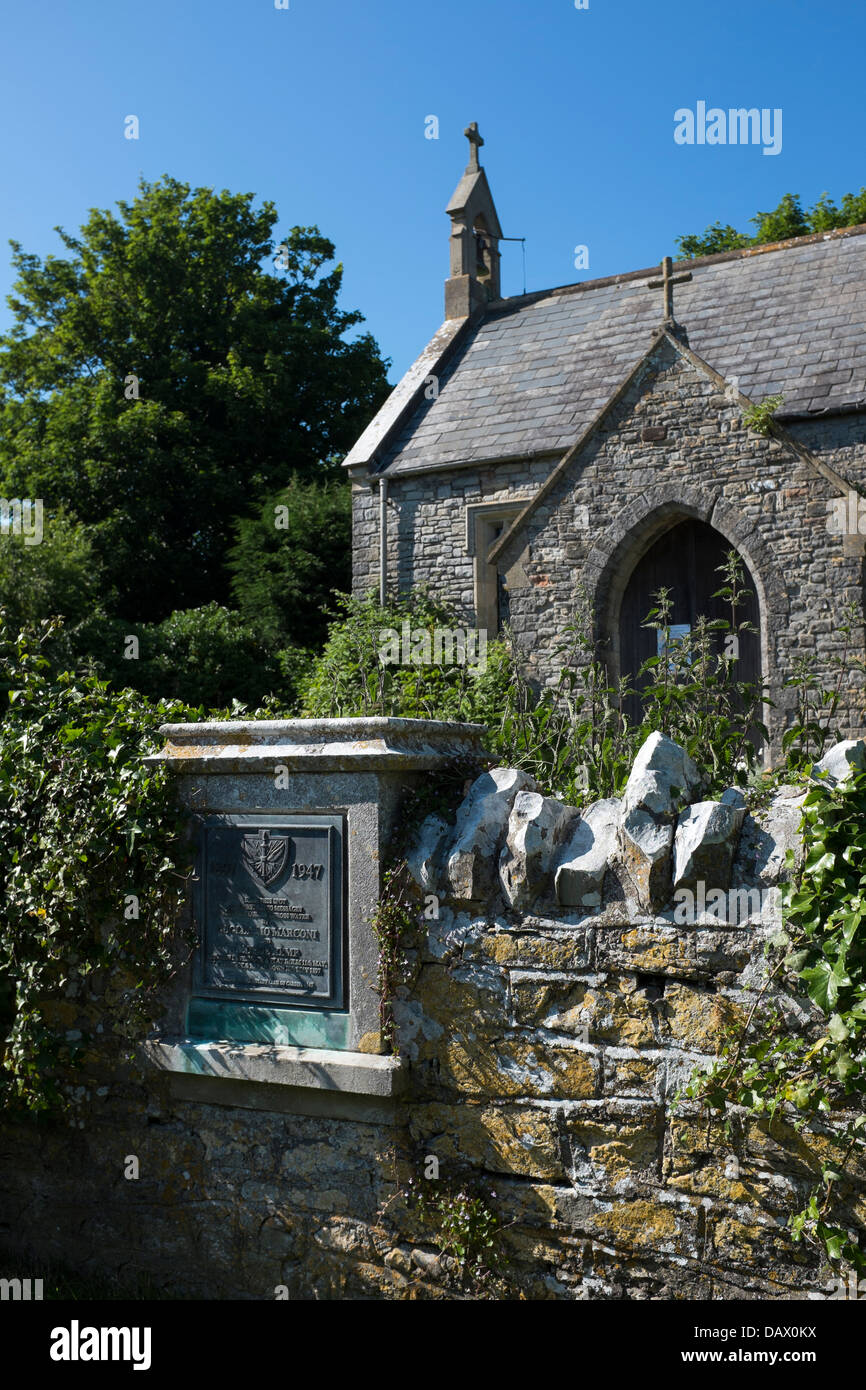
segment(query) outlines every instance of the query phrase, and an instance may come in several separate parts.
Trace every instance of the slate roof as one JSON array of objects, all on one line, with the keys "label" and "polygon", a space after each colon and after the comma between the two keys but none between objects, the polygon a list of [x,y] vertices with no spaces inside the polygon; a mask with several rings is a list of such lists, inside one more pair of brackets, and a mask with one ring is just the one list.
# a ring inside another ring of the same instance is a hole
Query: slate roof
[{"label": "slate roof", "polygon": [[[659,275],[658,266],[629,274],[498,302],[479,323],[465,325],[464,337],[441,330],[384,408],[347,459],[348,464],[369,459],[371,467],[392,473],[565,450],[574,442],[645,352],[662,319],[662,291],[646,289],[646,281]],[[737,375],[740,393],[757,400],[776,394],[785,396],[779,417],[866,407],[866,226],[679,264],[677,270],[690,269],[693,281],[674,287],[674,312],[693,350],[723,376]],[[439,397],[425,401],[418,382],[430,371],[436,340],[452,354],[439,375]],[[394,410],[399,398],[404,416]]]}]

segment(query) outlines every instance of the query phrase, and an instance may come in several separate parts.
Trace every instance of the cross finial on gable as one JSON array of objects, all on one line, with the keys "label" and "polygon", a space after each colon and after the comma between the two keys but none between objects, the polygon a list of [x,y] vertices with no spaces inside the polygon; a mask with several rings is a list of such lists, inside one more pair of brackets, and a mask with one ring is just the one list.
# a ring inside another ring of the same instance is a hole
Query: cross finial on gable
[{"label": "cross finial on gable", "polygon": [[464,134],[470,143],[470,157],[466,172],[473,172],[479,170],[479,149],[485,143],[478,130],[477,122],[473,122],[464,130]]},{"label": "cross finial on gable", "polygon": [[692,276],[689,271],[677,277],[672,276],[672,257],[665,257],[661,264],[662,278],[648,282],[647,287],[652,289],[663,288],[664,292],[664,322],[670,324],[674,322],[673,305],[673,286],[691,280]]}]

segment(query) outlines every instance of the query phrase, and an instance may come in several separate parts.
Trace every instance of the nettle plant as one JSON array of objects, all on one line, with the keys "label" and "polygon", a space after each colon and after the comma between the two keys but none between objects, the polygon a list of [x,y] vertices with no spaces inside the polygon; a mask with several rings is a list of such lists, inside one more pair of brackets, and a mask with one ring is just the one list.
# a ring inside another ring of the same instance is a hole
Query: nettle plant
[{"label": "nettle plant", "polygon": [[760,741],[769,737],[761,716],[767,692],[764,683],[739,680],[737,666],[740,638],[756,629],[739,615],[749,593],[744,586],[742,561],[732,550],[719,570],[723,584],[714,595],[728,606],[729,616],[711,621],[699,616],[692,630],[683,637],[672,638],[671,626],[672,604],[669,590],[661,589],[656,596],[657,603],[644,625],[658,632],[658,653],[643,664],[639,677],[649,677],[642,695],[644,714],[639,733],[639,743],[655,729],[668,735],[684,747],[704,774],[706,791],[711,794],[734,784],[744,786],[758,767]]},{"label": "nettle plant", "polygon": [[203,712],[172,703],[151,703],[131,690],[115,692],[98,679],[53,674],[39,647],[50,639],[56,624],[44,623],[38,636],[12,635],[0,626],[0,875],[0,1104],[41,1112],[67,1105],[66,1077],[82,1061],[90,1040],[87,1024],[95,998],[105,1034],[132,1041],[145,1031],[159,990],[175,969],[177,911],[190,868],[179,812],[163,769],[144,764],[143,754],[158,749],[157,726],[172,719],[203,717]]},{"label": "nettle plant", "polygon": [[416,635],[461,627],[452,611],[418,591],[381,607],[373,596],[340,599],[343,616],[331,626],[327,644],[303,687],[303,713],[310,717],[376,715],[464,720],[488,726],[490,752],[499,762],[528,771],[545,790],[576,804],[621,792],[636,752],[649,733],[660,730],[683,744],[701,766],[708,765],[708,791],[746,781],[757,765],[759,740],[767,734],[760,720],[764,688],[738,680],[735,639],[749,628],[739,616],[746,596],[741,561],[733,550],[721,570],[719,596],[727,602],[731,616],[711,622],[701,618],[683,640],[672,637],[670,591],[660,590],[644,625],[658,632],[660,655],[649,658],[635,675],[644,709],[639,723],[629,720],[625,707],[635,687],[627,678],[613,687],[595,634],[588,595],[579,589],[572,621],[565,627],[554,653],[559,673],[555,687],[541,690],[521,672],[521,657],[509,630],[487,644],[485,668],[465,663],[410,662],[393,664],[382,659],[383,634],[409,625]]},{"label": "nettle plant", "polygon": [[[739,616],[747,596],[741,560],[732,550],[720,570],[721,586],[714,596],[728,604],[729,616],[711,621],[701,617],[684,637],[673,636],[671,590],[659,589],[643,626],[656,631],[658,653],[644,661],[633,682],[627,677],[611,685],[600,643],[594,638],[592,611],[587,593],[579,589],[573,617],[556,651],[559,674],[556,686],[539,694],[514,664],[505,693],[505,707],[491,741],[499,761],[525,769],[549,792],[576,805],[622,793],[636,753],[649,734],[659,730],[681,744],[701,767],[709,796],[733,784],[746,785],[758,767],[760,741],[768,736],[760,717],[767,692],[761,683],[741,681],[737,675],[738,641],[752,627]],[[625,705],[637,689],[641,693],[641,722],[629,720]]]},{"label": "nettle plant", "polygon": [[[821,1120],[817,1140],[826,1155],[820,1163],[820,1178],[789,1222],[795,1240],[804,1239],[822,1245],[831,1260],[866,1269],[866,1255],[852,1219],[845,1225],[845,1207],[856,1193],[853,1169],[866,1153],[866,1115],[863,1111],[866,1072],[866,773],[836,787],[814,785],[806,796],[803,809],[803,831],[807,853],[800,872],[783,889],[784,927],[769,941],[767,979],[744,1025],[734,1033],[710,1067],[697,1070],[683,1092],[719,1118],[729,1119],[737,1108],[766,1123],[792,1122],[799,1131]],[[815,1008],[813,1026],[801,1034],[792,1031],[775,996],[780,988],[807,998]]]}]

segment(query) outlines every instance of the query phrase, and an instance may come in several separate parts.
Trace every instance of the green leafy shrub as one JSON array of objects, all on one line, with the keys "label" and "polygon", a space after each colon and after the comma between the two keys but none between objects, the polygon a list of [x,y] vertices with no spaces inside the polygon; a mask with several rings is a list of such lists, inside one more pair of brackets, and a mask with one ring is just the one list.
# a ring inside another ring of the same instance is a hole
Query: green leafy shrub
[{"label": "green leafy shrub", "polygon": [[515,653],[508,647],[510,678],[506,687],[503,711],[491,733],[490,744],[496,759],[504,764],[520,768],[533,776],[544,790],[572,804],[618,793],[626,780],[637,744],[637,733],[622,710],[627,687],[613,688],[593,638],[588,607],[579,601],[576,617],[566,628],[554,652],[560,668],[556,686],[539,692],[520,670]]},{"label": "green leafy shrub", "polygon": [[[176,612],[158,624],[130,627],[115,619],[112,624],[113,658],[102,666],[116,687],[131,686],[152,699],[171,699],[219,710],[236,701],[255,706],[271,695],[290,708],[297,694],[292,682],[301,673],[291,668],[289,652],[281,653],[235,611],[213,602],[204,607]],[[125,635],[136,636],[139,642],[139,658],[124,660]]]},{"label": "green leafy shrub", "polygon": [[42,539],[38,545],[27,545],[24,536],[9,534],[3,536],[0,545],[0,609],[5,611],[9,629],[18,631],[59,616],[64,620],[44,636],[43,651],[57,669],[75,669],[81,666],[89,652],[100,647],[105,635],[106,621],[102,600],[102,581],[96,556],[85,526],[74,520],[62,508],[44,515]]},{"label": "green leafy shrub", "polygon": [[381,607],[371,594],[362,599],[339,595],[336,601],[341,617],[332,624],[323,653],[315,659],[309,678],[302,682],[301,701],[305,717],[373,716],[410,717],[493,723],[500,715],[512,670],[506,646],[498,640],[487,643],[486,664],[418,662],[403,664],[382,659],[388,644],[385,634],[390,631],[401,634],[406,623],[414,634],[427,634],[432,647],[436,632],[466,628],[445,605],[434,602],[424,592],[416,592]]}]

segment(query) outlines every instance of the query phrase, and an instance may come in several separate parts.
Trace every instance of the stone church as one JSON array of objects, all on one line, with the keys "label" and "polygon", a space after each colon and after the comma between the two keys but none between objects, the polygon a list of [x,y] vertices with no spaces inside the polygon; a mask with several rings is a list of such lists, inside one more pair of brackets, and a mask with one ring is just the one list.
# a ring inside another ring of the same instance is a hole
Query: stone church
[{"label": "stone church", "polygon": [[[660,585],[672,589],[674,625],[685,631],[699,615],[719,616],[717,568],[731,547],[739,553],[752,597],[745,612],[758,631],[740,642],[741,677],[766,680],[770,703],[764,712],[775,750],[789,720],[795,692],[784,685],[803,656],[824,683],[835,683],[846,605],[858,606],[853,655],[862,657],[866,495],[866,225],[622,274],[503,299],[500,290],[500,224],[479,150],[483,142],[474,124],[467,129],[471,158],[450,202],[450,275],[445,284],[445,320],[346,458],[353,491],[354,590],[391,596],[421,585],[456,609],[462,621],[494,633],[509,622],[529,677],[545,683],[556,679],[555,646],[573,611],[578,585],[590,596],[597,639],[613,682],[655,652],[656,633],[641,626]],[[863,732],[863,703],[856,675],[846,677],[839,720],[850,736]],[[781,396],[767,433],[743,420],[751,406]]]}]

